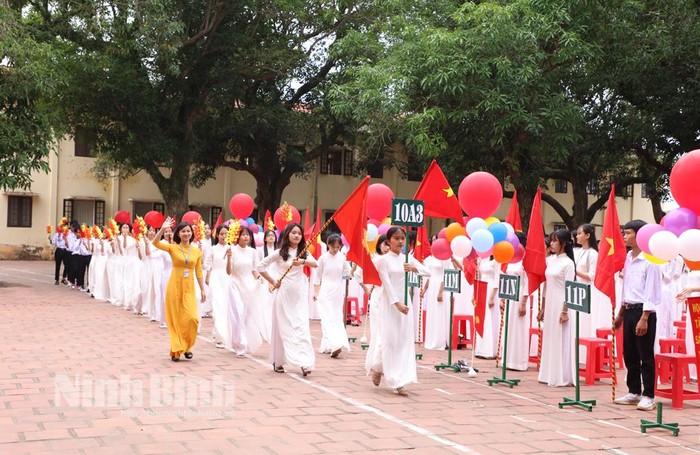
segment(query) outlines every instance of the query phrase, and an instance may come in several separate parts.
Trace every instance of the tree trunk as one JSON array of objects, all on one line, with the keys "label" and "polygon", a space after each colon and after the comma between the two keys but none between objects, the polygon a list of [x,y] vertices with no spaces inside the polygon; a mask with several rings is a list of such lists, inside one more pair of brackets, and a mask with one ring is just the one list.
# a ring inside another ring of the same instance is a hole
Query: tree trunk
[{"label": "tree trunk", "polygon": [[165,215],[174,216],[178,219],[189,210],[189,202],[188,197],[189,191],[190,169],[190,164],[183,161],[176,163],[171,170],[170,176],[166,178],[157,170],[153,173],[149,172],[153,180],[156,184],[163,198],[165,205]]},{"label": "tree trunk", "polygon": [[660,223],[661,220],[665,215],[661,207],[661,196],[657,195],[650,195],[650,201],[652,205],[652,208],[655,220],[656,223]]},{"label": "tree trunk", "polygon": [[587,212],[589,206],[588,201],[587,182],[582,181],[579,179],[572,179],[572,186],[574,202],[573,201],[572,217],[565,221],[569,230],[577,229],[577,227],[591,221],[587,217],[588,213]]},{"label": "tree trunk", "polygon": [[256,193],[255,202],[258,209],[258,216],[262,219],[266,210],[268,210],[274,215],[275,210],[282,205],[282,195],[284,190],[290,182],[290,178],[286,178],[282,175],[273,175],[270,173],[256,173],[254,176],[256,180]]}]

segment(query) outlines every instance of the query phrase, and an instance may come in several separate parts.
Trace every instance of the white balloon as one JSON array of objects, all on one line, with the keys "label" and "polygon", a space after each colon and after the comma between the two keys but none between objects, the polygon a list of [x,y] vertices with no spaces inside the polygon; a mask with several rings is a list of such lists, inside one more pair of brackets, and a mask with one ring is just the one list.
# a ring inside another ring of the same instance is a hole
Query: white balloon
[{"label": "white balloon", "polygon": [[505,222],[501,223],[506,227],[508,233],[515,233],[514,227],[509,223]]},{"label": "white balloon", "polygon": [[376,239],[378,235],[378,228],[372,224],[368,224],[367,227],[367,240],[370,242],[374,241],[374,239]]},{"label": "white balloon", "polygon": [[652,254],[653,255],[661,259],[668,261],[675,259],[679,255],[680,249],[680,242],[677,236],[669,231],[664,230],[654,233],[649,240],[649,248]]},{"label": "white balloon", "polygon": [[696,229],[688,229],[681,234],[679,238],[680,248],[680,254],[686,259],[690,261],[700,261],[700,230]]},{"label": "white balloon", "polygon": [[484,219],[478,217],[470,218],[467,223],[466,228],[468,234],[471,239],[474,233],[481,229],[487,229],[488,225]]},{"label": "white balloon", "polygon": [[458,235],[452,239],[452,242],[450,243],[450,247],[454,255],[460,257],[466,257],[471,253],[472,249],[472,244],[469,238],[463,235]]}]

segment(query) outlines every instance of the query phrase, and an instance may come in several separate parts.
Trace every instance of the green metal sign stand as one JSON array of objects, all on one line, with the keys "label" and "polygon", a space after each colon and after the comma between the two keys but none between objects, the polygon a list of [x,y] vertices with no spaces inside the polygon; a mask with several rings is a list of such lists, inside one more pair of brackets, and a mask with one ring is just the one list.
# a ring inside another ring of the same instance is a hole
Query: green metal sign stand
[{"label": "green metal sign stand", "polygon": [[505,299],[506,303],[504,316],[505,320],[505,326],[504,347],[501,361],[502,365],[502,373],[501,378],[495,377],[486,381],[491,386],[497,383],[505,383],[511,388],[519,383],[520,379],[506,379],[506,362],[508,342],[509,308],[510,300],[517,301],[519,297],[520,276],[501,274],[499,281],[499,298]]},{"label": "green metal sign stand", "polygon": [[[410,227],[422,227],[425,219],[424,210],[424,204],[422,200],[402,199],[394,198],[392,202],[391,220],[394,225]],[[408,272],[405,272],[404,301],[404,305],[407,305],[409,281],[408,276]],[[405,263],[408,264],[409,258],[408,244],[406,244]],[[416,354],[416,359],[422,359],[422,354]]]},{"label": "green metal sign stand", "polygon": [[453,325],[454,297],[454,293],[461,293],[461,278],[459,270],[444,270],[443,281],[443,290],[450,292],[450,318],[449,316],[450,325],[448,343],[448,359],[447,363],[442,363],[435,365],[436,372],[442,369],[450,368],[456,372],[460,372],[460,368],[452,364],[452,351]]},{"label": "green metal sign stand", "polygon": [[680,430],[678,423],[662,423],[662,403],[657,403],[657,416],[656,421],[652,421],[644,419],[641,419],[641,432],[646,434],[646,430],[650,428],[660,428],[672,431],[673,436],[678,436]]},{"label": "green metal sign stand", "polygon": [[563,402],[558,403],[560,409],[566,406],[578,406],[583,408],[592,413],[592,407],[596,405],[596,400],[581,400],[580,395],[580,376],[579,353],[579,316],[580,312],[590,313],[590,285],[588,284],[567,280],[565,283],[565,299],[567,308],[576,311],[575,342],[575,357],[576,367],[575,390],[575,399],[565,398]]}]

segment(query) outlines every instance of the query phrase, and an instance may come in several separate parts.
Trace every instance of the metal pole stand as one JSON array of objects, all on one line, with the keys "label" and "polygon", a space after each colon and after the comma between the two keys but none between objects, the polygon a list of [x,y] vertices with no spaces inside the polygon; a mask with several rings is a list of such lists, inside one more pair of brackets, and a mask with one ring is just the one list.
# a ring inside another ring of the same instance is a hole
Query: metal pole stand
[{"label": "metal pole stand", "polygon": [[678,424],[679,423],[662,423],[662,403],[657,403],[657,416],[656,421],[641,419],[641,432],[646,434],[646,430],[650,428],[660,428],[668,430],[672,432],[674,436],[678,436],[680,430]]},{"label": "metal pole stand", "polygon": [[449,318],[450,322],[448,350],[448,359],[447,363],[442,363],[435,365],[436,372],[442,369],[451,369],[456,372],[461,371],[460,368],[452,364],[452,347],[453,325],[454,294],[450,291],[450,316]]},{"label": "metal pole stand", "polygon": [[592,413],[592,407],[596,405],[596,400],[580,400],[580,376],[579,353],[579,312],[576,310],[576,322],[575,351],[576,370],[575,389],[575,399],[564,398],[564,401],[559,403],[558,405],[560,409],[566,406],[579,406]]},{"label": "metal pole stand", "polygon": [[506,298],[506,306],[504,315],[505,321],[505,330],[504,345],[503,354],[501,358],[502,368],[502,373],[501,378],[495,377],[491,379],[487,380],[489,386],[498,383],[503,383],[507,384],[511,389],[514,386],[519,384],[520,380],[518,379],[506,379],[506,362],[508,342],[508,332],[509,312],[509,308],[510,300]]}]

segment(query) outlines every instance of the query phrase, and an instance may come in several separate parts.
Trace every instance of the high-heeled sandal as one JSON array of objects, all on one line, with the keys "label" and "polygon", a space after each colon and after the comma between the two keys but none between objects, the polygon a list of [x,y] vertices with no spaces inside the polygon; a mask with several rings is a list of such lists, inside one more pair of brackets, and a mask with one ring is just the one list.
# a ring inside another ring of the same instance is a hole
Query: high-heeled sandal
[{"label": "high-heeled sandal", "polygon": [[381,372],[376,372],[378,371],[371,370],[372,376],[372,381],[375,386],[379,386],[381,382],[382,374]]},{"label": "high-heeled sandal", "polygon": [[180,360],[180,358],[175,356],[171,356],[171,360],[174,362],[179,362]]},{"label": "high-heeled sandal", "polygon": [[301,367],[301,370],[304,377],[308,376],[311,372],[312,371],[304,367]]},{"label": "high-heeled sandal", "polygon": [[185,352],[184,355],[186,359],[192,359],[193,357],[193,353],[191,352]]},{"label": "high-heeled sandal", "polygon": [[273,371],[277,373],[285,373],[283,366],[275,366],[277,365],[273,363]]},{"label": "high-heeled sandal", "polygon": [[403,388],[405,387],[400,387],[396,389],[395,390],[395,391],[398,395],[403,396],[408,396],[408,392]]}]

